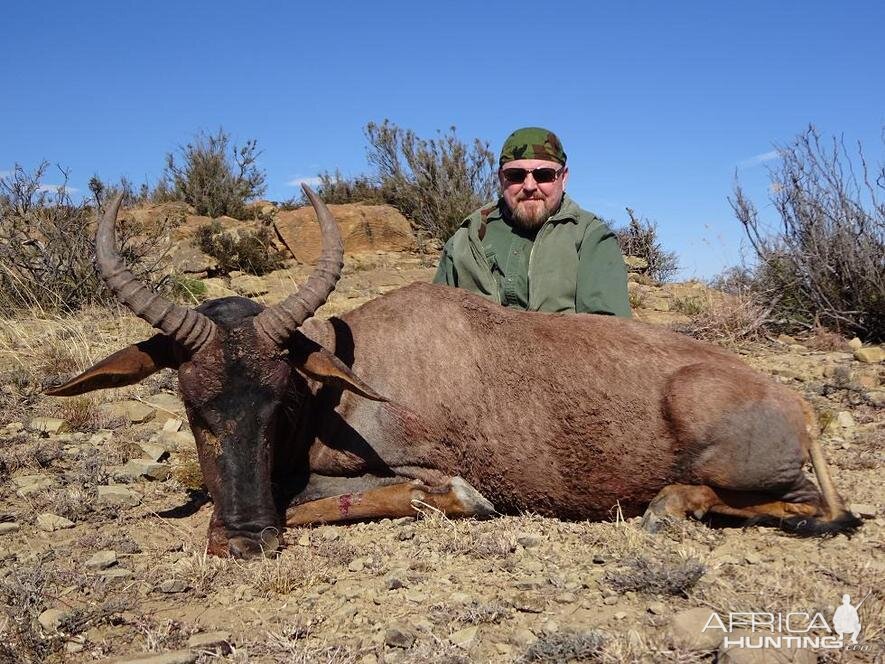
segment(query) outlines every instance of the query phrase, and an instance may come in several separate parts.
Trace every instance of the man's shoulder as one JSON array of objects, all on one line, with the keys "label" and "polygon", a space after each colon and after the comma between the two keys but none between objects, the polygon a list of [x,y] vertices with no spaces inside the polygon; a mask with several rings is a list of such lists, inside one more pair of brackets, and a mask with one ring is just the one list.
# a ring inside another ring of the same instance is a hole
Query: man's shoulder
[{"label": "man's shoulder", "polygon": [[563,203],[559,213],[555,216],[566,219],[574,220],[584,235],[589,232],[611,232],[607,222],[594,212],[584,209],[573,199],[566,194],[563,199]]}]

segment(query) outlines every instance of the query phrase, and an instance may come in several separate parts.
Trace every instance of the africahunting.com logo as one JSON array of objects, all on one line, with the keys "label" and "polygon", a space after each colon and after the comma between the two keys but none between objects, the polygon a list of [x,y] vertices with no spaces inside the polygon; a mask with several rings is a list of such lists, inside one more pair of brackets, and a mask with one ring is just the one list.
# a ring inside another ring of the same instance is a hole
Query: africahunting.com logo
[{"label": "africahunting.com logo", "polygon": [[701,632],[705,633],[721,631],[723,637],[722,646],[726,648],[770,649],[791,648],[834,649],[846,648],[865,651],[878,649],[878,644],[862,642],[862,627],[859,610],[871,593],[867,594],[857,605],[852,605],[850,595],[844,593],[841,603],[835,610],[829,621],[822,612],[791,611],[787,612],[730,612],[723,615],[712,611]]}]

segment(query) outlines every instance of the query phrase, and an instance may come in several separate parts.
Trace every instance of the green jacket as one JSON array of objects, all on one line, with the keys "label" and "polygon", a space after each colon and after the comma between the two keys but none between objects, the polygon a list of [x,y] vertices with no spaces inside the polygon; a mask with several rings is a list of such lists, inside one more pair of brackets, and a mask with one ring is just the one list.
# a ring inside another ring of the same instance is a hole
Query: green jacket
[{"label": "green jacket", "polygon": [[[528,307],[530,311],[596,313],[631,317],[628,297],[626,270],[617,239],[609,227],[593,214],[582,209],[564,193],[560,209],[539,229],[532,247],[528,265],[529,298]],[[445,244],[434,282],[464,288],[479,294],[499,304],[504,301],[482,242],[487,222],[502,215],[502,200],[473,212]]]}]

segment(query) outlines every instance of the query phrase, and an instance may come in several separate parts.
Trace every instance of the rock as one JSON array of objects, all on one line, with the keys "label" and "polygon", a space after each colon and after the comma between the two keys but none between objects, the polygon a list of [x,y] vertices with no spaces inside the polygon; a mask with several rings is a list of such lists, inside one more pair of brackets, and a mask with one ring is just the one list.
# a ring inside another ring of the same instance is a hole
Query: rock
[{"label": "rock", "polygon": [[762,562],[762,559],[760,555],[754,552],[750,552],[745,555],[744,559],[745,559],[746,563],[751,564],[758,564]]},{"label": "rock", "polygon": [[351,561],[348,565],[348,570],[352,572],[361,572],[365,567],[365,562],[361,559],[358,558]]},{"label": "rock", "polygon": [[509,603],[517,611],[524,613],[542,613],[545,608],[545,602],[541,598],[528,595],[529,594],[521,593],[511,599]]},{"label": "rock", "polygon": [[666,614],[668,611],[666,604],[662,602],[658,601],[650,602],[647,607],[647,611],[652,614],[660,616]]},{"label": "rock", "polygon": [[479,627],[475,625],[460,630],[450,635],[449,639],[451,643],[463,649],[468,650],[474,645],[477,639]]},{"label": "rock", "polygon": [[305,547],[309,547],[311,543],[310,540],[310,535],[308,531],[304,531],[296,542],[297,546]]},{"label": "rock", "polygon": [[161,481],[168,479],[172,470],[168,464],[155,462],[150,460],[142,459],[134,459],[126,463],[119,472],[122,477],[134,479],[144,478]]},{"label": "rock", "polygon": [[166,432],[175,432],[179,431],[183,423],[182,419],[171,418],[163,424],[162,430]]},{"label": "rock", "polygon": [[870,347],[862,348],[855,350],[853,355],[855,360],[865,363],[873,364],[882,362],[885,358],[885,350],[878,346],[872,346]]},{"label": "rock", "polygon": [[847,342],[847,346],[853,351],[861,349],[863,345],[861,340],[857,337],[853,337],[850,341]]},{"label": "rock", "polygon": [[199,652],[195,650],[177,650],[159,654],[152,654],[140,653],[113,660],[109,660],[109,664],[194,664],[200,656]]},{"label": "rock", "polygon": [[62,621],[70,615],[71,611],[54,608],[43,611],[38,617],[38,623],[46,630],[53,633],[57,631]]},{"label": "rock", "polygon": [[405,626],[399,625],[393,625],[386,630],[384,640],[385,644],[392,647],[405,648],[410,648],[415,642],[416,636],[412,630]]},{"label": "rock", "polygon": [[195,439],[192,433],[188,430],[174,432],[161,432],[157,440],[157,442],[171,450],[190,449],[194,449],[196,445]]},{"label": "rock", "polygon": [[[345,253],[349,255],[359,253],[383,251],[412,251],[417,244],[409,222],[398,210],[386,205],[342,204],[329,207],[340,229]],[[291,211],[279,211],[274,222],[277,231],[284,239],[287,246],[291,247],[295,258],[301,264],[314,265],[322,250],[322,239],[315,212],[310,206]]]},{"label": "rock", "polygon": [[511,633],[509,639],[512,644],[523,647],[533,644],[537,639],[536,635],[531,630],[524,628],[518,628]]},{"label": "rock", "polygon": [[261,277],[250,275],[243,275],[230,279],[230,287],[239,294],[245,297],[251,298],[267,294],[269,289],[265,281]]},{"label": "rock", "polygon": [[151,461],[157,462],[168,458],[169,454],[168,450],[163,446],[152,443],[140,442],[138,445],[141,449],[147,459]]},{"label": "rock", "polygon": [[619,599],[617,596],[613,595],[613,596],[606,597],[603,601],[604,605],[612,606],[618,603]]},{"label": "rock", "polygon": [[211,650],[224,655],[231,653],[231,636],[230,632],[224,631],[214,631],[194,634],[188,638],[187,645],[190,648],[195,648],[202,651]]},{"label": "rock", "polygon": [[[813,650],[806,648],[784,646],[780,648],[769,648],[741,647],[734,645],[726,645],[726,639],[722,639],[722,643],[719,647],[717,663],[722,664],[816,664],[818,660]],[[748,630],[737,630],[728,635],[728,642],[732,643],[743,637],[750,639],[750,644],[759,644],[761,639],[768,637],[777,637],[783,635],[763,632],[752,632]]]},{"label": "rock", "polygon": [[0,535],[4,535],[12,533],[19,531],[20,527],[19,523],[13,522],[0,522]]},{"label": "rock", "polygon": [[541,537],[533,534],[519,534],[516,539],[518,544],[522,546],[527,549],[532,548],[538,547],[541,543]]},{"label": "rock", "polygon": [[535,577],[533,578],[527,578],[516,581],[513,585],[520,590],[538,590],[546,584],[546,579]]},{"label": "rock", "polygon": [[97,488],[97,502],[101,505],[131,507],[137,506],[141,503],[142,497],[138,492],[128,489],[125,485],[99,485]]},{"label": "rock", "polygon": [[37,528],[46,532],[52,532],[73,527],[74,523],[66,518],[50,513],[44,513],[37,516],[36,523]]},{"label": "rock", "polygon": [[396,590],[402,588],[407,587],[407,583],[401,578],[397,576],[389,576],[386,580],[386,586],[388,590]]},{"label": "rock", "polygon": [[719,646],[722,639],[722,631],[717,629],[704,629],[714,611],[707,608],[694,608],[692,609],[684,610],[674,615],[671,621],[669,629],[674,641],[691,650],[712,650]]},{"label": "rock", "polygon": [[104,550],[94,553],[85,563],[85,567],[96,570],[103,570],[117,564],[117,559],[116,552],[112,550]]},{"label": "rock", "polygon": [[133,400],[122,401],[100,404],[97,409],[101,414],[111,420],[120,419],[133,424],[142,423],[150,420],[156,415],[156,409],[148,404]]},{"label": "rock", "polygon": [[159,411],[166,414],[162,419],[164,423],[173,416],[177,416],[184,413],[184,407],[183,403],[176,395],[164,392],[151,395],[144,400],[145,402]]},{"label": "rock", "polygon": [[51,478],[44,475],[37,474],[31,475],[13,477],[12,482],[18,487],[16,494],[18,497],[25,498],[36,493],[38,493],[54,486],[55,482]]},{"label": "rock", "polygon": [[618,611],[613,614],[614,618],[619,621],[623,620],[627,617],[628,613],[624,611]]},{"label": "rock", "polygon": [[207,279],[203,279],[202,282],[206,288],[205,295],[207,299],[213,299],[225,297],[238,296],[237,292],[229,288],[224,280],[220,278],[209,278]]},{"label": "rock", "polygon": [[836,421],[837,425],[843,429],[853,429],[856,425],[854,419],[852,415],[849,411],[839,411],[836,417]]},{"label": "rock", "polygon": [[864,518],[875,518],[878,513],[876,506],[871,504],[853,503],[849,505],[849,510],[858,516]]},{"label": "rock", "polygon": [[187,585],[183,579],[167,579],[159,584],[156,589],[161,592],[171,594],[183,592],[187,590]]},{"label": "rock", "polygon": [[49,435],[55,435],[66,432],[71,430],[69,423],[63,419],[47,417],[39,417],[31,419],[29,426],[32,430]]}]

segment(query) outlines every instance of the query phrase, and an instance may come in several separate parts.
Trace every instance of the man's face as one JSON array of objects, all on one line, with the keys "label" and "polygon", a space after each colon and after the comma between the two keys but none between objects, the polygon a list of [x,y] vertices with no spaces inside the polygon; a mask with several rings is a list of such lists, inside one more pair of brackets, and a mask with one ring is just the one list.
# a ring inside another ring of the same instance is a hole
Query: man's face
[{"label": "man's face", "polygon": [[[522,228],[529,230],[537,230],[558,209],[568,177],[568,169],[557,162],[534,159],[521,159],[504,163],[499,171],[499,180],[503,197],[515,223]],[[531,170],[539,168],[551,168],[555,171],[563,170],[553,182],[539,184],[531,173],[527,174],[524,181],[520,183],[513,183],[504,177],[504,171],[511,168]]]}]

